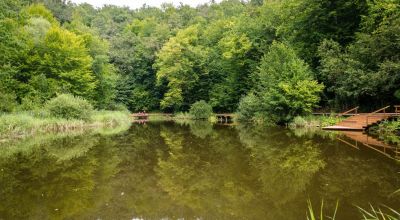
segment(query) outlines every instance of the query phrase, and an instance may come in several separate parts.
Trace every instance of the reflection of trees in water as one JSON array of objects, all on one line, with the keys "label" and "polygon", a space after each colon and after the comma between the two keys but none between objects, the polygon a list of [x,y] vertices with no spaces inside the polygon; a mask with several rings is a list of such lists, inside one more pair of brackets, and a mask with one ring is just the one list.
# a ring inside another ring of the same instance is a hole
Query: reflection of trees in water
[{"label": "reflection of trees in water", "polygon": [[326,156],[327,166],[318,176],[316,185],[320,187],[314,191],[319,193],[314,197],[323,198],[331,202],[331,209],[334,208],[334,201],[340,197],[341,206],[339,214],[340,219],[354,219],[357,215],[351,214],[351,210],[355,209],[354,204],[363,207],[368,207],[370,203],[377,205],[385,200],[385,204],[400,210],[400,197],[395,196],[390,198],[388,196],[399,188],[399,180],[398,168],[394,166],[394,161],[384,158],[379,155],[356,150],[346,145],[336,144],[332,141],[329,145],[329,151]]},{"label": "reflection of trees in water", "polygon": [[314,175],[326,165],[322,158],[320,149],[313,141],[297,138],[290,133],[290,131],[274,128],[262,128],[242,126],[238,128],[241,140],[247,148],[251,150],[251,165],[256,169],[262,188],[262,192],[274,205],[274,213],[269,217],[272,219],[279,219],[283,218],[290,219],[297,219],[304,211],[304,204],[307,198],[305,194],[306,189]]},{"label": "reflection of trees in water", "polygon": [[68,137],[52,139],[48,142],[42,142],[24,151],[9,151],[0,158],[0,191],[2,199],[0,206],[0,217],[7,219],[36,218],[130,219],[134,216],[149,219],[171,218],[240,219],[297,219],[304,216],[308,195],[318,203],[322,197],[333,205],[337,197],[348,198],[355,196],[361,204],[371,198],[370,187],[376,187],[381,195],[392,190],[394,179],[393,166],[358,154],[353,154],[330,145],[317,137],[297,136],[290,130],[241,126],[237,128],[206,124],[178,125],[171,123],[151,123],[144,125],[132,125],[129,131],[121,135],[110,136],[86,135],[72,138]]},{"label": "reflection of trees in water", "polygon": [[206,139],[197,138],[190,135],[190,133],[183,129],[176,130],[172,129],[162,129],[161,134],[166,144],[170,147],[168,156],[160,159],[156,171],[160,178],[159,185],[166,191],[173,201],[184,208],[192,210],[195,215],[190,217],[201,216],[207,218],[216,219],[237,218],[246,216],[251,219],[254,219],[258,211],[266,212],[266,209],[261,210],[257,210],[257,200],[263,200],[262,197],[256,199],[255,194],[257,188],[254,177],[248,166],[248,158],[246,153],[238,141],[236,134],[229,130],[223,129],[215,131],[211,137]]},{"label": "reflection of trees in water", "polygon": [[191,132],[195,136],[203,139],[213,134],[213,124],[207,121],[201,120],[196,120],[198,121],[193,121],[190,123],[189,124]]},{"label": "reflection of trees in water", "polygon": [[[216,128],[210,138],[204,140],[191,137],[183,128],[177,131],[165,129],[161,131],[161,135],[164,139],[166,144],[170,147],[168,156],[159,160],[157,172],[160,177],[160,185],[172,198],[175,202],[196,211],[195,213],[202,214],[216,218],[262,218],[274,219],[287,217],[289,212],[293,212],[293,219],[297,219],[299,212],[303,215],[303,210],[299,209],[288,210],[288,204],[299,202],[298,197],[303,195],[307,185],[315,173],[323,167],[324,163],[321,159],[319,149],[311,141],[296,142],[297,140],[288,141],[288,136],[280,130],[268,132],[251,129],[239,129],[241,139],[246,146],[241,145],[235,130],[223,128]],[[303,200],[300,205],[305,204],[306,199]],[[266,143],[267,139],[272,143]]]},{"label": "reflection of trees in water", "polygon": [[[0,180],[0,193],[2,201],[0,205],[0,216],[5,219],[64,219],[79,214],[87,210],[99,201],[99,196],[92,196],[98,192],[97,178],[108,179],[115,171],[109,171],[110,166],[117,162],[110,151],[106,152],[98,152],[98,148],[91,148],[100,141],[99,137],[89,136],[85,136],[85,138],[79,137],[65,137],[53,139],[51,137],[49,142],[42,142],[38,145],[34,144],[28,149],[24,151],[16,152],[0,158],[0,165],[1,169]],[[103,189],[98,195],[106,195]],[[70,146],[71,152],[67,151]],[[104,166],[105,162],[109,166]]]},{"label": "reflection of trees in water", "polygon": [[111,198],[96,209],[85,215],[85,219],[95,219],[100,217],[103,219],[130,219],[134,216],[138,217],[140,216],[149,219],[159,219],[168,216],[176,216],[179,209],[170,198],[158,185],[158,178],[154,170],[157,165],[159,157],[163,157],[168,150],[160,136],[160,126],[170,127],[172,125],[167,123],[160,124],[159,123],[143,125],[133,124],[129,132],[122,136],[113,139],[118,139],[118,145],[114,146],[121,161],[118,166],[119,171],[108,184],[112,185],[113,190]]}]

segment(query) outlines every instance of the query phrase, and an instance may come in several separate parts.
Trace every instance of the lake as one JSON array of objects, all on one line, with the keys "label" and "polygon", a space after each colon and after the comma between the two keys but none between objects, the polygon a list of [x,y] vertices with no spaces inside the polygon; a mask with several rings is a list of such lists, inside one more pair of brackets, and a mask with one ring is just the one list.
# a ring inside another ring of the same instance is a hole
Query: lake
[{"label": "lake", "polygon": [[330,132],[258,127],[247,125],[213,125],[206,122],[176,123],[170,122],[156,122],[143,124],[133,124],[130,128],[56,135],[48,134],[0,145],[0,219],[244,219],[291,220],[306,219],[307,201],[311,201],[317,213],[323,199],[325,214],[331,215],[338,200],[339,204],[337,219],[361,219],[357,206],[368,208],[370,203],[376,207],[382,203],[400,211],[400,194],[393,194],[400,186],[400,165],[391,153],[382,153],[373,148],[356,143],[337,132]]}]

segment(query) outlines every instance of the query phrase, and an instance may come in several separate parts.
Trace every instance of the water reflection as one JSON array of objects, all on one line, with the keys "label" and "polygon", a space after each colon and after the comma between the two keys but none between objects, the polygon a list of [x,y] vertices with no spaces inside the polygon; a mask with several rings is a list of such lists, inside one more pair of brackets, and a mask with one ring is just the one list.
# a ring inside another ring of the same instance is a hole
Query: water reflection
[{"label": "water reflection", "polygon": [[399,187],[398,166],[394,161],[379,157],[366,151],[355,151],[335,139],[332,133],[320,133],[288,130],[279,128],[266,128],[241,125],[234,127],[219,126],[203,122],[180,124],[166,122],[162,123],[133,124],[128,131],[109,132],[37,138],[0,147],[0,219],[127,219],[137,218],[152,219],[170,218],[237,219],[302,219],[305,215],[307,198],[317,202],[324,198],[333,207],[339,198],[341,206],[338,219],[355,219],[358,214],[354,204],[362,206],[383,203],[399,209],[400,205],[399,197],[386,197]]}]

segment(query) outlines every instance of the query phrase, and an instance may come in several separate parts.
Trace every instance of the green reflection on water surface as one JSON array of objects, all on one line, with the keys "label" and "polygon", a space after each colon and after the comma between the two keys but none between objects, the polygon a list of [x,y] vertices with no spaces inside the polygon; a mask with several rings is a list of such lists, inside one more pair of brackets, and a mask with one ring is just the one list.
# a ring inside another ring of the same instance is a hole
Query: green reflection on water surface
[{"label": "green reflection on water surface", "polygon": [[175,124],[171,122],[162,123],[134,124],[128,129],[101,132],[42,136],[0,145],[0,219],[130,219],[134,218],[153,219],[170,218],[201,219],[304,219],[309,197],[316,205],[324,198],[327,210],[333,210],[337,199],[341,202],[337,219],[359,219],[359,213],[355,205],[367,207],[369,203],[376,204],[383,203],[400,209],[400,196],[387,197],[400,186],[398,175],[399,164],[372,151],[354,149],[334,139],[337,134],[318,131],[293,131],[281,128],[267,128],[244,125],[232,126],[213,125],[206,122],[195,122],[184,124]]}]

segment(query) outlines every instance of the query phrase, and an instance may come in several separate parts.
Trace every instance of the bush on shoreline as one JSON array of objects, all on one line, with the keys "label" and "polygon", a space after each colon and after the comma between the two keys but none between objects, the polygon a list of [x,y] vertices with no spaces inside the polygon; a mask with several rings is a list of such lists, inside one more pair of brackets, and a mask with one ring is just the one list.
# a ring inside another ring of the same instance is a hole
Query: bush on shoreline
[{"label": "bush on shoreline", "polygon": [[78,119],[68,119],[49,116],[45,114],[41,116],[33,112],[27,112],[13,113],[0,115],[0,139],[24,137],[47,132],[66,132],[79,129],[107,127],[126,125],[130,124],[131,120],[128,112],[114,111],[93,111],[89,116],[88,120],[86,121]]},{"label": "bush on shoreline", "polygon": [[213,113],[213,111],[212,106],[203,100],[199,101],[198,101],[191,105],[189,113],[192,117],[193,119],[197,120],[204,119],[202,120],[206,119],[210,118],[210,117]]},{"label": "bush on shoreline", "polygon": [[49,112],[51,116],[58,118],[71,119],[75,119],[87,121],[90,119],[91,114],[93,110],[93,106],[85,99],[68,94],[62,94],[48,101],[45,105],[45,109]]},{"label": "bush on shoreline", "polygon": [[309,116],[303,116],[305,117],[300,116],[296,116],[288,125],[289,127],[294,128],[300,128],[319,127],[324,127],[334,125],[344,119],[341,117],[336,117],[332,115],[330,116],[315,116],[311,115]]}]

